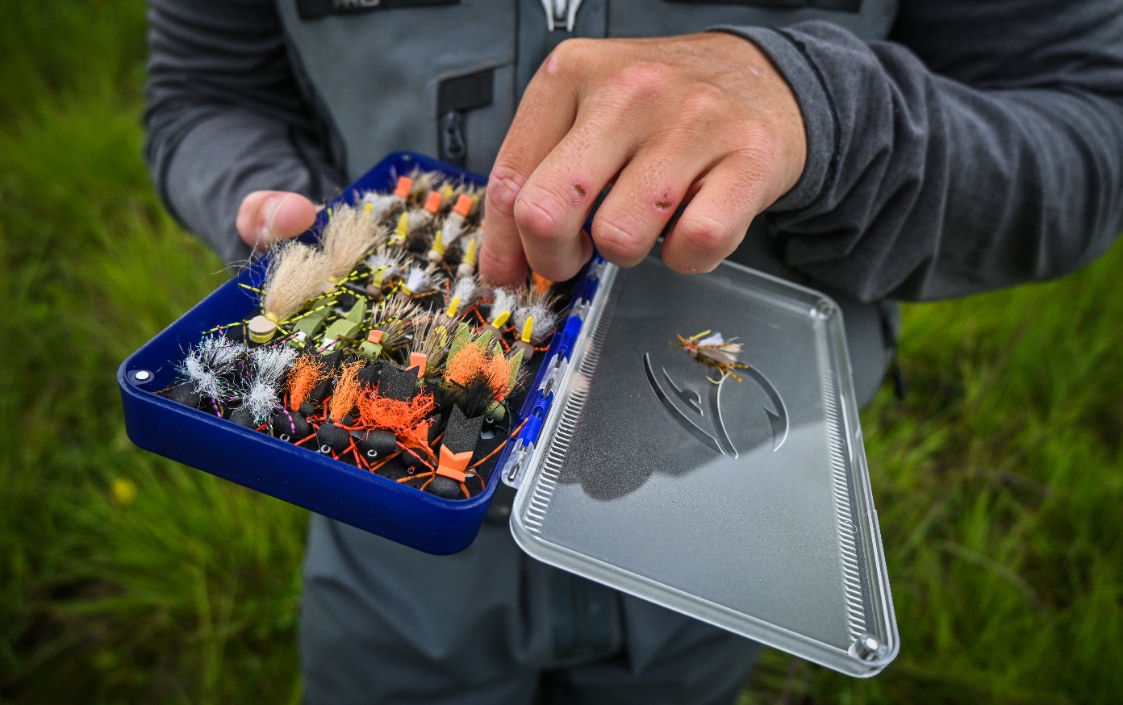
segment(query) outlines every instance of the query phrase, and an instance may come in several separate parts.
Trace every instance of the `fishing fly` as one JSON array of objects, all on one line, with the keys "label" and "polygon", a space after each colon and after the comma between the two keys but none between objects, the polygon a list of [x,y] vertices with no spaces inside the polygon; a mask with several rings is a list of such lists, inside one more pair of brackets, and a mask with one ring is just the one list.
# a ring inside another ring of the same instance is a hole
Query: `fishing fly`
[{"label": "fishing fly", "polygon": [[671,341],[671,345],[686,351],[689,356],[707,367],[718,371],[721,375],[716,379],[706,376],[712,382],[718,385],[727,375],[740,383],[744,379],[733,370],[740,369],[748,369],[748,365],[738,361],[738,356],[743,352],[743,345],[735,338],[725,339],[720,332],[706,330],[689,337],[676,335],[678,341]]}]

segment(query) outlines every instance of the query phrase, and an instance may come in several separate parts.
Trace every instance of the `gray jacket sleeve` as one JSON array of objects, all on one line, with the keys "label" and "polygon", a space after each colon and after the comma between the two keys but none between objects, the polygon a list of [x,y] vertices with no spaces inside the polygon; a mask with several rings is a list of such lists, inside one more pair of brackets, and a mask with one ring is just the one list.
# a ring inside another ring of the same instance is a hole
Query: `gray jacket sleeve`
[{"label": "gray jacket sleeve", "polygon": [[936,299],[1060,276],[1084,265],[1106,250],[1123,229],[1123,0],[1039,0],[902,2],[891,41],[866,43],[826,23],[797,24],[783,29],[731,28],[762,46],[793,86],[805,117],[809,142],[808,166],[798,185],[772,208],[769,219],[779,233],[788,263],[864,301],[881,298]]},{"label": "gray jacket sleeve", "polygon": [[303,104],[287,58],[280,23],[270,0],[193,0],[189,3],[166,0],[149,1],[149,78],[146,88],[147,99],[145,152],[157,189],[173,214],[189,229],[205,240],[228,264],[243,260],[251,254],[234,229],[237,210],[244,195],[261,188],[301,192],[317,201],[330,196],[343,184],[320,148],[307,106]]}]

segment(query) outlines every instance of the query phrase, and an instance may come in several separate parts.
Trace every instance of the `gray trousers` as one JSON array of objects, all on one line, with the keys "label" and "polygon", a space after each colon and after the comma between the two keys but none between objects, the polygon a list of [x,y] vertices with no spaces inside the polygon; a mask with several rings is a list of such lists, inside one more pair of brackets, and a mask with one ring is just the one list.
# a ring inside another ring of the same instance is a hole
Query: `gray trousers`
[{"label": "gray trousers", "polygon": [[542,564],[526,556],[514,543],[506,523],[486,521],[476,542],[462,553],[438,558],[319,516],[313,517],[305,566],[300,636],[306,701],[309,705],[386,704],[416,705],[441,704],[529,705],[533,703],[733,704],[747,681],[760,649],[758,644]]}]

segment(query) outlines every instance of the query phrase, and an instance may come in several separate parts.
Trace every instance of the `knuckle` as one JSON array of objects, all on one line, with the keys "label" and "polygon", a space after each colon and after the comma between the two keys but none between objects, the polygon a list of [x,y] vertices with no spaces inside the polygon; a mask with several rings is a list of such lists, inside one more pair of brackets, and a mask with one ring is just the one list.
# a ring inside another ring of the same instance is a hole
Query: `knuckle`
[{"label": "knuckle", "polygon": [[729,114],[728,97],[715,86],[699,83],[693,86],[689,94],[682,99],[679,108],[683,117],[692,122],[706,123],[710,122],[716,117],[724,117]]},{"label": "knuckle", "polygon": [[730,222],[705,214],[686,214],[675,226],[674,233],[680,245],[692,254],[707,258],[714,257],[723,258],[733,250],[731,246],[742,234]]},{"label": "knuckle", "polygon": [[630,263],[639,260],[647,253],[646,240],[643,236],[639,227],[627,215],[613,214],[600,216],[593,221],[592,235],[598,249],[607,260],[619,263]]},{"label": "knuckle", "polygon": [[771,165],[779,159],[782,146],[782,142],[778,134],[766,125],[759,122],[747,121],[728,131],[725,145],[729,153],[735,155],[739,161],[758,167]]},{"label": "knuckle", "polygon": [[513,167],[497,163],[492,170],[487,187],[486,198],[487,207],[495,212],[508,217],[512,216],[519,195],[526,180],[524,176],[518,170]]},{"label": "knuckle", "polygon": [[668,68],[650,63],[636,63],[623,66],[606,80],[606,94],[609,100],[618,104],[648,104],[665,92],[669,79]]},{"label": "knuckle", "polygon": [[781,143],[778,137],[772,130],[758,129],[753,131],[746,144],[744,150],[750,158],[758,163],[769,164],[776,162],[779,158]]},{"label": "knuckle", "polygon": [[560,59],[570,59],[587,55],[597,44],[597,40],[587,37],[572,37],[566,39],[559,43],[552,52],[552,55]]},{"label": "knuckle", "polygon": [[597,65],[596,55],[600,40],[581,37],[567,38],[560,43],[552,50],[543,63],[542,67],[536,75],[536,79],[540,78],[551,79],[560,79],[564,81],[571,81],[587,73],[589,67]]},{"label": "knuckle", "polygon": [[519,195],[513,206],[513,216],[519,231],[528,236],[541,241],[551,241],[559,239],[562,235],[560,227],[564,219],[564,210],[556,204],[556,200],[541,194],[531,194],[524,192]]}]

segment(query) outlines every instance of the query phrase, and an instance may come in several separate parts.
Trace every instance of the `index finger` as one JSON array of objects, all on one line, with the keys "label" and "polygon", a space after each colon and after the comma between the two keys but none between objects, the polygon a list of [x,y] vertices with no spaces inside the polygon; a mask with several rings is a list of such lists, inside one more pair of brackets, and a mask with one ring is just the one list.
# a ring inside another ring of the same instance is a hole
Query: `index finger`
[{"label": "index finger", "polygon": [[[556,54],[551,54],[528,86],[498,154],[489,178],[485,201],[483,233],[479,258],[479,270],[482,278],[496,285],[518,284],[527,277],[527,261],[521,236],[514,216],[519,194],[535,170],[567,133],[575,120],[577,101],[571,84],[560,80]],[[579,252],[566,252],[565,238],[556,238],[555,243],[560,257],[579,255]]]}]

